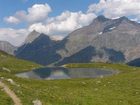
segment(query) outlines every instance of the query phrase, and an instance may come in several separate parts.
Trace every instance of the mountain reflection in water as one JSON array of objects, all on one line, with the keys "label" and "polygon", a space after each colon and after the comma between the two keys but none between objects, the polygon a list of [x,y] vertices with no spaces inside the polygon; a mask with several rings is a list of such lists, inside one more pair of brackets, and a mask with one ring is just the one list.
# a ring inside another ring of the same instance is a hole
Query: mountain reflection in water
[{"label": "mountain reflection in water", "polygon": [[94,68],[68,68],[56,67],[54,68],[43,68],[37,69],[27,72],[20,73],[16,74],[16,76],[24,78],[40,79],[46,80],[53,79],[65,79],[80,78],[93,78],[107,76],[112,75],[117,73],[117,71],[115,70],[98,69]]}]

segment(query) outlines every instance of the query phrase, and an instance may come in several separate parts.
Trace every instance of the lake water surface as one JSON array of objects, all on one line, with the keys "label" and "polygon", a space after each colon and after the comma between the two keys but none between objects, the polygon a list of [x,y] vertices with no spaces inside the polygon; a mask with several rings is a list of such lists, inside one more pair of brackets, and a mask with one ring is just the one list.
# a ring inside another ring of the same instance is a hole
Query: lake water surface
[{"label": "lake water surface", "polygon": [[47,80],[52,79],[65,79],[80,78],[91,78],[102,77],[112,75],[118,73],[118,71],[114,70],[99,69],[91,68],[65,68],[59,67],[55,67],[53,68],[43,68],[37,69],[27,72],[20,73],[16,74],[16,76],[24,78],[39,79]]}]

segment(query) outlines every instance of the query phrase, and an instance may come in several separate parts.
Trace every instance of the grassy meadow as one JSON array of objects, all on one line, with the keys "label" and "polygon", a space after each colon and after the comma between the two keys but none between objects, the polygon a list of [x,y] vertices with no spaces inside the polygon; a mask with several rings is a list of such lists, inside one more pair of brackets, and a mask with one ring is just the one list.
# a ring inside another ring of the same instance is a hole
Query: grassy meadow
[{"label": "grassy meadow", "polygon": [[[41,67],[41,66],[34,63],[32,63],[22,60],[16,59],[13,57],[2,53],[1,55],[0,53],[0,69],[1,67],[0,73],[0,77],[5,77],[1,80],[5,83],[14,91],[21,100],[23,104],[24,105],[33,105],[32,101],[38,99],[42,102],[43,105],[140,105],[140,68],[136,67],[132,67],[122,64],[112,64],[100,63],[80,64],[69,64],[65,65],[65,67],[72,68],[102,68],[118,70],[121,71],[119,72],[121,73],[110,76],[102,78],[88,79],[78,79],[56,80],[41,80],[25,79],[16,77],[14,74],[17,73]],[[2,91],[0,91],[0,104],[5,105],[12,105],[12,102],[10,98]],[[15,84],[12,84],[6,80],[9,79],[9,78],[13,80]]]}]

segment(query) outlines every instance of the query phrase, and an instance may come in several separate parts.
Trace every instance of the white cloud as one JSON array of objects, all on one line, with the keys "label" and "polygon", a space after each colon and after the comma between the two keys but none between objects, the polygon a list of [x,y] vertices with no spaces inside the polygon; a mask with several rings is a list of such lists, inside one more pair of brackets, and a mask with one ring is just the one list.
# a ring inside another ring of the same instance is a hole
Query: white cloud
[{"label": "white cloud", "polygon": [[51,12],[51,8],[47,3],[45,4],[36,4],[34,5],[30,8],[28,8],[27,12],[22,10],[23,11],[17,11],[14,15],[14,16],[5,17],[5,19],[3,19],[7,22],[12,23],[18,23],[16,22],[10,22],[13,21],[18,20],[18,22],[23,21],[25,21],[29,23],[39,22],[47,18],[49,13]]},{"label": "white cloud", "polygon": [[16,24],[20,23],[20,20],[18,18],[11,16],[10,17],[6,18],[8,17],[4,18],[4,21],[8,22],[6,23]]},{"label": "white cloud", "polygon": [[99,3],[90,5],[88,10],[89,14],[91,12],[93,12],[97,14],[101,13],[107,17],[110,18],[114,18],[124,16],[131,16],[136,17],[139,21],[140,19],[140,0],[100,0],[100,2]]},{"label": "white cloud", "polygon": [[45,33],[51,35],[66,35],[70,32],[74,30],[87,25],[91,23],[91,21],[97,16],[93,13],[82,13],[81,11],[77,12],[74,12],[66,11],[64,12],[58,16],[57,17],[53,17],[46,20],[47,22],[44,24],[40,22],[41,23],[36,23],[30,26],[29,29],[30,31],[35,30],[39,32]]},{"label": "white cloud", "polygon": [[[29,23],[29,26],[27,30],[30,32],[34,30],[39,31],[37,32],[44,33],[50,35],[53,39],[58,40],[62,39],[65,36],[72,31],[79,28],[87,25],[91,23],[91,21],[97,16],[93,13],[84,13],[80,11],[78,12],[74,12],[66,11],[62,13],[58,16],[54,17],[48,17],[48,13],[52,10],[51,9],[48,4],[36,4],[29,8],[28,7],[28,12],[24,11],[17,11],[14,16],[11,16],[7,18],[5,18],[5,21],[16,24],[22,21],[27,21],[25,22]],[[11,29],[7,28],[9,29],[5,28],[7,29],[0,29],[0,39],[8,41],[15,45],[16,44],[18,45],[22,43],[27,35],[28,32],[25,29],[24,31]],[[30,24],[31,23],[33,24]]]},{"label": "white cloud", "polygon": [[25,22],[29,24],[28,28],[25,30],[26,29],[16,30],[7,28],[1,29],[0,30],[0,39],[9,41],[10,42],[15,45],[16,44],[18,45],[22,43],[20,42],[23,42],[29,31],[35,30],[41,33],[44,33],[50,35],[52,38],[57,39],[61,39],[69,33],[77,29],[87,25],[91,23],[92,21],[96,16],[97,15],[102,14],[109,18],[117,18],[122,16],[135,17],[130,20],[140,21],[140,0],[100,0],[100,2],[96,4],[91,4],[88,9],[86,14],[80,11],[76,12],[65,11],[58,16],[54,17],[50,17],[48,16],[49,14],[52,10],[50,6],[46,3],[47,4],[36,4],[31,7],[27,9],[27,11],[21,10],[23,11],[18,11],[12,16],[11,16],[4,18],[5,21],[9,23],[12,23],[17,24],[21,22]]},{"label": "white cloud", "polygon": [[65,37],[63,36],[54,35],[50,37],[53,41],[54,40],[58,41],[63,39]]},{"label": "white cloud", "polygon": [[51,7],[47,4],[42,5],[44,4],[36,4],[34,5],[30,8],[28,10],[28,14],[26,16],[27,21],[31,22],[35,22],[45,20],[43,19],[47,18],[48,15],[51,11]]},{"label": "white cloud", "polygon": [[16,46],[19,46],[22,42],[23,44],[23,42],[28,34],[29,32],[25,29],[19,29],[5,28],[0,28],[0,40],[5,41],[7,41]]}]

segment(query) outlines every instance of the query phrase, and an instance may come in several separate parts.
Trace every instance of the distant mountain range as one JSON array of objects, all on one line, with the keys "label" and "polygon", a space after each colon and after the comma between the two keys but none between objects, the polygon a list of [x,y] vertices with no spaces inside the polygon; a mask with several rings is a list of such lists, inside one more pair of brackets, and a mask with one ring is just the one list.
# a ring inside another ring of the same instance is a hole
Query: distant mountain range
[{"label": "distant mountain range", "polygon": [[[125,63],[130,63],[134,65],[136,63],[138,64],[140,61],[140,24],[130,20],[126,17],[122,17],[117,19],[110,19],[106,18],[103,16],[98,16],[91,24],[82,28],[76,30],[70,33],[67,37],[60,41],[55,41],[53,40],[48,36],[44,34],[36,32],[36,31],[31,32],[26,39],[23,45],[21,46],[20,46],[16,51],[14,47],[10,46],[11,47],[4,45],[7,47],[0,47],[0,49],[13,54],[13,50],[15,51],[14,54],[19,58],[20,58],[36,62],[40,64],[46,65],[53,64],[58,65],[62,65],[66,63],[89,62],[107,62],[120,63],[118,62]],[[2,46],[1,42],[0,46]]]},{"label": "distant mountain range", "polygon": [[1,50],[9,54],[14,55],[14,51],[18,48],[14,46],[9,43],[10,42],[4,41],[0,41],[0,50]]},{"label": "distant mountain range", "polygon": [[[139,49],[140,41],[140,24],[129,20],[128,18],[124,17],[122,17],[118,19],[110,19],[103,17],[105,16],[100,16],[93,20],[93,21],[90,25],[79,29],[71,33],[62,41],[60,45],[62,45],[58,51],[58,52],[63,58],[64,59],[67,57],[69,57],[83,49],[90,46],[93,46],[95,49],[96,54],[90,55],[91,56],[91,60],[89,61],[101,62],[99,61],[106,62],[128,62],[132,60],[136,59],[140,57]],[[118,53],[117,56],[115,55],[113,55],[117,53]],[[108,49],[108,51],[106,50],[102,50],[104,49]],[[114,56],[113,58],[112,60],[112,56]],[[119,53],[120,56],[118,56]],[[115,56],[115,60],[114,58]]]}]

